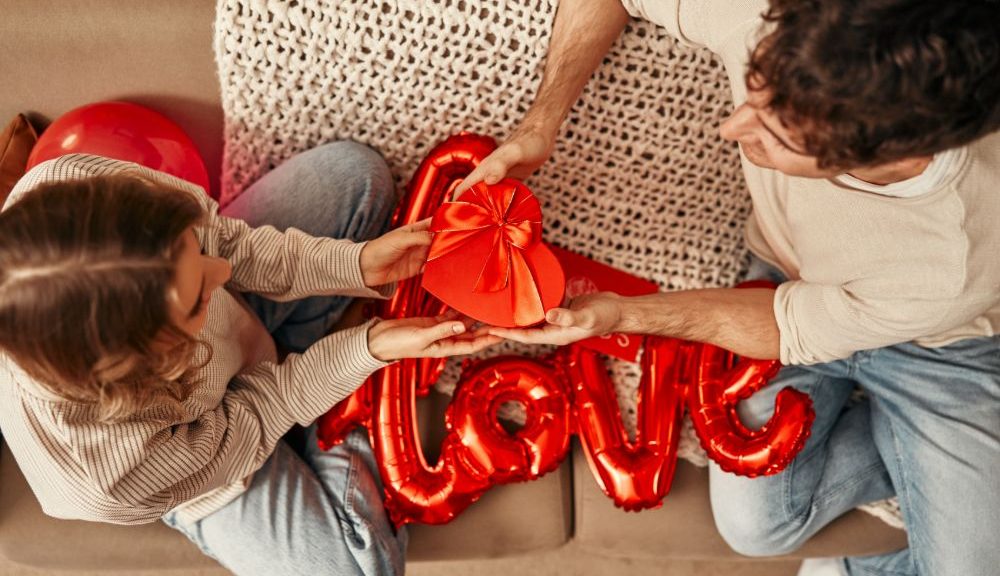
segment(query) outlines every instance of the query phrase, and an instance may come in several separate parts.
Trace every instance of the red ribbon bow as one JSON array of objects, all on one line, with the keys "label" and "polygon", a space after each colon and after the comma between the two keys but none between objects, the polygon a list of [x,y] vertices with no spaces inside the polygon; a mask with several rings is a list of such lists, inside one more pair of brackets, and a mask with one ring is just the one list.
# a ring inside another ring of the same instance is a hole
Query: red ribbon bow
[{"label": "red ribbon bow", "polygon": [[542,215],[537,199],[523,186],[513,180],[505,180],[495,185],[476,184],[462,196],[460,201],[444,203],[434,215],[430,229],[435,235],[429,251],[428,262],[453,252],[478,234],[493,234],[492,248],[484,261],[474,288],[475,292],[499,292],[511,287],[515,320],[520,325],[528,325],[544,318],[544,309],[535,278],[523,253],[541,240]]}]

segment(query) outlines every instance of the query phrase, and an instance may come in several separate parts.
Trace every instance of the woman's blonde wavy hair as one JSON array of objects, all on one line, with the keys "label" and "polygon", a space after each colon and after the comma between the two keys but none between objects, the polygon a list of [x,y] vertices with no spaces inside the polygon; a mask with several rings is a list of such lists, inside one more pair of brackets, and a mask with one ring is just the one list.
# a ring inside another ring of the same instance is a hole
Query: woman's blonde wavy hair
[{"label": "woman's blonde wavy hair", "polygon": [[[180,237],[187,228],[200,222],[205,211],[191,194],[130,175],[117,175],[39,185],[0,214],[0,346],[24,371],[56,395],[71,400],[95,404],[102,421],[122,420],[154,405],[177,417],[194,383],[192,362],[198,341],[172,323],[168,295],[173,288]],[[163,340],[175,343],[164,349]]]}]

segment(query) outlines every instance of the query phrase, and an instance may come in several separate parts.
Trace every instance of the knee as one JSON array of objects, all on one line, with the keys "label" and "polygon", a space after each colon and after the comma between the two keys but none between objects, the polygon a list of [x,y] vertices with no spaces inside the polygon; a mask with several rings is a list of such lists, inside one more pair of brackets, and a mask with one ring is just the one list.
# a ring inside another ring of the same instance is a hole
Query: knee
[{"label": "knee", "polygon": [[360,143],[344,140],[321,145],[311,150],[315,163],[329,180],[324,185],[327,189],[336,191],[336,211],[349,217],[346,230],[340,230],[340,236],[358,241],[374,238],[386,230],[398,200],[392,176],[386,161],[377,151]]},{"label": "knee", "polygon": [[769,490],[755,490],[752,484],[762,479],[734,478],[719,479],[719,475],[724,473],[713,474],[710,486],[712,512],[717,529],[724,541],[736,552],[745,556],[762,557],[786,554],[800,547],[800,531],[794,522],[785,521],[781,503],[772,497]]},{"label": "knee", "polygon": [[[395,200],[394,186],[389,168],[385,160],[379,152],[363,144],[348,139],[324,144],[312,149],[309,153],[314,155],[317,163],[327,168],[325,172],[338,180],[331,185],[338,186],[350,185],[356,193],[368,193],[378,196],[387,196]],[[342,180],[347,175],[347,181]]]},{"label": "knee", "polygon": [[774,522],[773,518],[763,515],[755,514],[747,510],[731,510],[721,511],[713,507],[713,513],[718,531],[730,548],[741,555],[753,557],[767,557],[791,553],[798,548],[800,544],[786,525]]}]

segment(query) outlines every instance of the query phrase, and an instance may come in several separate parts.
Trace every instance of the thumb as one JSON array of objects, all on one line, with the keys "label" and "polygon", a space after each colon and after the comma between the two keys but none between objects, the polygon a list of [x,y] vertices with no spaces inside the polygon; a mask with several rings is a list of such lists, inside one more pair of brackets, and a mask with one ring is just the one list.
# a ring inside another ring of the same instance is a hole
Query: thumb
[{"label": "thumb", "polygon": [[546,319],[548,323],[562,327],[570,327],[575,325],[576,321],[576,316],[574,312],[568,309],[560,308],[552,308],[546,314]]},{"label": "thumb", "polygon": [[396,248],[402,250],[409,249],[418,246],[423,246],[430,245],[433,237],[429,231],[424,230],[422,231],[412,231],[407,234],[399,235],[396,239]]},{"label": "thumb", "polygon": [[482,161],[460,184],[456,189],[456,197],[476,184],[480,182],[484,182],[489,185],[495,184],[503,178],[508,169],[508,162],[501,157],[502,152],[497,152]]},{"label": "thumb", "polygon": [[466,329],[464,324],[459,321],[449,321],[440,323],[436,325],[418,330],[418,336],[424,347],[426,347],[440,340],[462,334]]}]

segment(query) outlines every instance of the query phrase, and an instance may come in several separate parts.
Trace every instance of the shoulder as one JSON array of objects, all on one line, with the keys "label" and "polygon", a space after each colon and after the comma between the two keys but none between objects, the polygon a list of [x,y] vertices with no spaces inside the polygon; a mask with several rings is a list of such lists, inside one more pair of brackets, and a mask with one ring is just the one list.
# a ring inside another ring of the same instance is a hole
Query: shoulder
[{"label": "shoulder", "polygon": [[0,384],[3,388],[5,395],[17,397],[38,402],[63,404],[69,401],[55,394],[36,381],[13,361],[7,354],[0,352]]},{"label": "shoulder", "polygon": [[968,145],[968,158],[961,174],[952,186],[955,200],[962,208],[961,232],[968,242],[968,282],[981,290],[995,290],[1000,284],[1000,267],[996,266],[996,256],[1000,250],[1000,198],[1000,132],[996,132]]},{"label": "shoulder", "polygon": [[757,29],[761,22],[761,15],[767,8],[767,0],[623,0],[622,4],[632,16],[650,21],[665,28],[680,41],[689,45],[706,47],[716,52],[724,51],[730,37],[748,28]]},{"label": "shoulder", "polygon": [[967,178],[978,178],[984,181],[988,181],[992,184],[996,199],[1000,199],[1000,191],[995,184],[1000,181],[996,176],[1000,175],[1000,130],[987,135],[968,145],[970,160],[970,169],[966,175]]},{"label": "shoulder", "polygon": [[3,207],[5,209],[17,201],[25,194],[40,185],[48,183],[77,180],[119,174],[130,174],[141,177],[159,184],[171,187],[193,195],[207,209],[214,203],[200,187],[179,178],[130,162],[100,156],[85,154],[69,154],[42,163],[34,167],[21,178],[12,190]]},{"label": "shoulder", "polygon": [[26,193],[42,184],[54,182],[74,180],[116,173],[129,169],[133,164],[104,157],[84,154],[70,154],[41,163],[29,170],[15,185],[3,206],[4,210],[14,203]]}]

